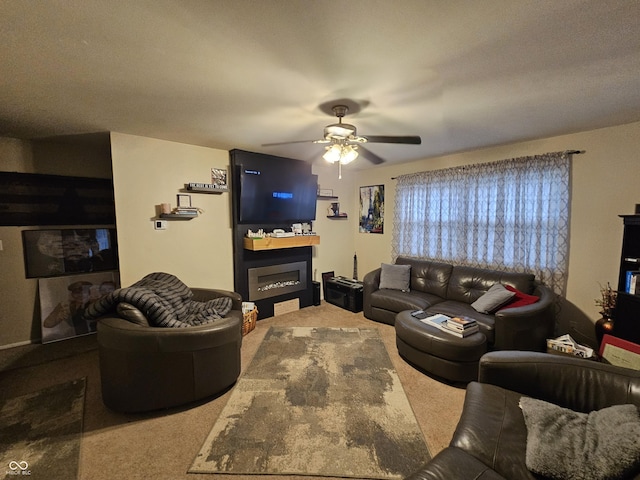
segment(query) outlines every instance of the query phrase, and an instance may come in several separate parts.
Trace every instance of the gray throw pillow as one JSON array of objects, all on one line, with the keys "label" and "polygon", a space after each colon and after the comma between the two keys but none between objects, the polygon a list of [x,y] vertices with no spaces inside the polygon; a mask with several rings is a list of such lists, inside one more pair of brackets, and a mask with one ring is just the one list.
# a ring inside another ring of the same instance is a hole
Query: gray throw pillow
[{"label": "gray throw pillow", "polygon": [[504,305],[514,297],[515,293],[508,290],[501,284],[497,283],[492,286],[488,291],[471,304],[472,308],[481,313],[489,314],[492,313]]},{"label": "gray throw pillow", "polygon": [[616,405],[586,414],[573,411],[544,401],[522,396],[520,403],[527,429],[526,467],[533,472],[552,479],[573,480],[626,478],[640,468],[640,415],[636,406],[631,404]]},{"label": "gray throw pillow", "polygon": [[381,288],[400,290],[407,293],[410,289],[411,265],[398,265],[381,263],[381,269],[379,289],[383,289]]}]

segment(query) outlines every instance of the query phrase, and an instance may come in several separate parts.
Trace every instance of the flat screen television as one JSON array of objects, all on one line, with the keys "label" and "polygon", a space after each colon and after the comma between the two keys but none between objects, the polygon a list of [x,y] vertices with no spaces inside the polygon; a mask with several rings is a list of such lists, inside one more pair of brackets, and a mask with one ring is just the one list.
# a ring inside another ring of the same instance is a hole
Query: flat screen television
[{"label": "flat screen television", "polygon": [[246,168],[240,165],[240,193],[238,202],[239,216],[238,222],[242,224],[277,224],[303,222],[315,220],[316,214],[317,190],[318,181],[317,176],[309,173],[283,168]]}]

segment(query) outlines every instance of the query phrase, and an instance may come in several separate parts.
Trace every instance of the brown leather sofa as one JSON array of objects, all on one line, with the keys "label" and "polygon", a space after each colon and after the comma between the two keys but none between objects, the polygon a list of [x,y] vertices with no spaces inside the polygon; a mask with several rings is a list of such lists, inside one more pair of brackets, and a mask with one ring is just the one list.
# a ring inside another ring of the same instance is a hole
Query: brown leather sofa
[{"label": "brown leather sofa", "polygon": [[99,318],[97,325],[102,393],[103,402],[111,409],[121,412],[139,412],[166,408],[181,405],[221,393],[234,384],[240,373],[240,352],[242,341],[242,299],[238,293],[221,290],[192,288],[192,300],[203,302],[223,295],[232,298],[232,309],[224,318],[202,325],[185,328],[150,327],[141,311],[121,303],[116,313]]},{"label": "brown leather sofa", "polygon": [[[366,274],[363,280],[363,313],[366,318],[394,326],[396,314],[405,310],[423,310],[429,314],[440,313],[451,316],[461,315],[471,317],[478,321],[480,330],[486,337],[489,350],[524,350],[541,351],[546,348],[546,339],[553,336],[555,325],[554,296],[550,289],[536,283],[533,274],[503,272],[448,264],[427,260],[398,257],[395,264],[411,265],[410,292],[390,289],[379,289],[381,268]],[[508,285],[522,292],[540,297],[535,304],[501,310],[494,314],[479,313],[470,306],[496,283]]]},{"label": "brown leather sofa", "polygon": [[[419,471],[408,478],[412,480],[449,480],[453,479],[512,480],[526,479],[531,480],[545,478],[529,471],[526,465],[527,427],[519,403],[523,395],[546,401],[578,412],[587,413],[615,405],[632,404],[640,407],[640,372],[570,356],[531,352],[502,351],[486,353],[481,359],[478,382],[473,382],[468,385],[462,414],[449,446],[440,452]],[[637,473],[626,478],[640,478]]]}]

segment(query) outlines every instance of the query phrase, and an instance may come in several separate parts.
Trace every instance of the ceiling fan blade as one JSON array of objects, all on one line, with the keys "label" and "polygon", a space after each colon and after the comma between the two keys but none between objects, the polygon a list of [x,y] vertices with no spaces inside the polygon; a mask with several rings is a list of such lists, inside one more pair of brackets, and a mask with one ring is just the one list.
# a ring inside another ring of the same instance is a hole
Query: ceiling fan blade
[{"label": "ceiling fan blade", "polygon": [[291,144],[307,143],[311,143],[318,142],[315,140],[303,140],[301,141],[294,141],[282,142],[270,143],[262,144],[263,147],[272,146],[284,145]]},{"label": "ceiling fan blade", "polygon": [[373,135],[364,135],[363,137],[367,139],[368,142],[373,143],[382,143],[405,144],[421,144],[421,136],[395,136]]},{"label": "ceiling fan blade", "polygon": [[368,150],[361,146],[358,146],[358,150],[359,154],[368,160],[372,163],[377,165],[385,162],[385,160],[369,150]]}]

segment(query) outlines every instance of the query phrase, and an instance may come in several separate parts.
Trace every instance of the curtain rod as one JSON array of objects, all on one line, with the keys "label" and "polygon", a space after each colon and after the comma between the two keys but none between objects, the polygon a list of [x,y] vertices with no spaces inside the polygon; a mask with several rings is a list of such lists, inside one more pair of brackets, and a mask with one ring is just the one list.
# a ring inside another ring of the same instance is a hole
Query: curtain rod
[{"label": "curtain rod", "polygon": [[[563,152],[562,153],[570,155],[575,154],[583,154],[587,152],[584,150],[566,150]],[[395,180],[399,177],[391,177],[391,180]]]}]

